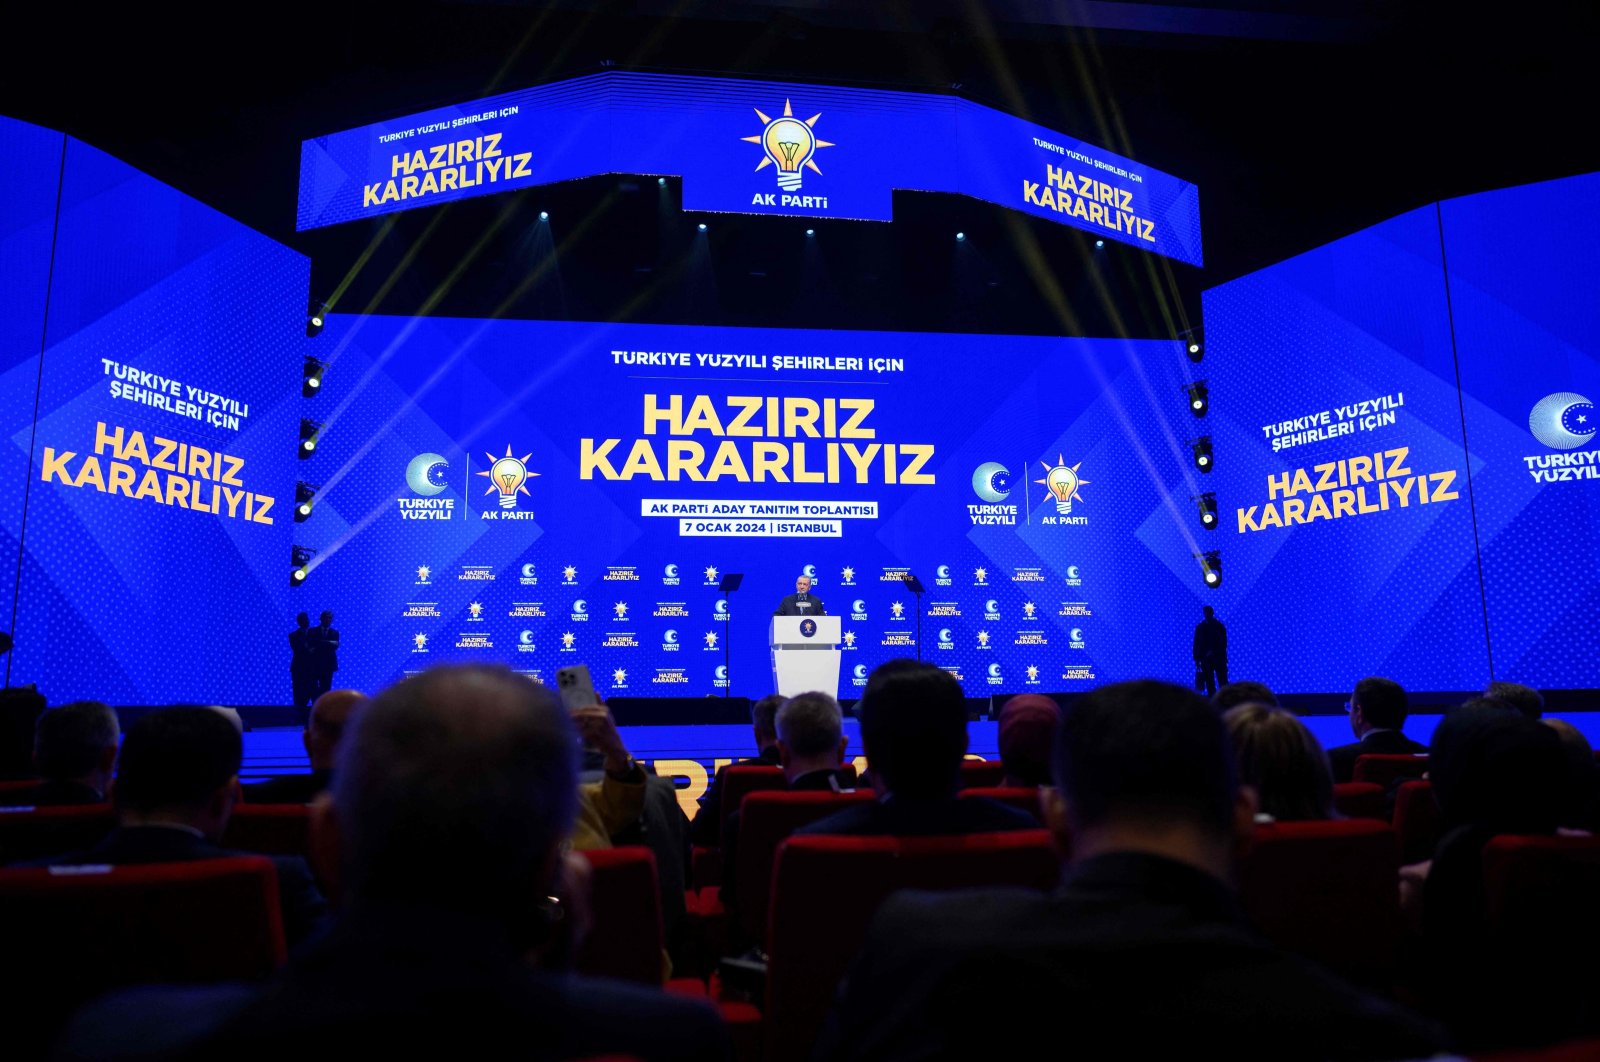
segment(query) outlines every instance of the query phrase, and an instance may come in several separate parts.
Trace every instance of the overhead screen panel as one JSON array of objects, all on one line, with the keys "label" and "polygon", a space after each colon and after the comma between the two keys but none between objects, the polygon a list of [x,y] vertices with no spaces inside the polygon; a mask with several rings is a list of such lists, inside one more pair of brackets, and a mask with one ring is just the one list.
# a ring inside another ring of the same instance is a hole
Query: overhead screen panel
[{"label": "overhead screen panel", "polygon": [[303,143],[297,226],[303,230],[474,196],[609,173],[681,176],[685,210],[885,221],[892,217],[892,192],[901,189],[969,195],[1196,265],[1202,264],[1198,194],[1195,185],[1057,132],[955,97],[836,87],[611,72],[464,103],[310,140]]},{"label": "overhead screen panel", "polygon": [[[607,695],[718,695],[762,695],[772,688],[766,625],[801,573],[845,628],[842,694],[858,691],[877,662],[918,654],[918,602],[902,582],[907,571],[926,584],[920,623],[922,657],[957,674],[969,695],[1088,688],[1112,676],[1147,674],[1190,680],[1190,638],[1200,610],[1191,478],[1157,425],[1182,406],[1176,343],[867,332],[823,332],[518,321],[334,317],[316,343],[337,354],[324,398],[343,410],[329,422],[317,464],[338,470],[305,530],[327,544],[298,595],[311,610],[333,609],[345,631],[340,680],[373,687],[442,660],[507,661],[548,681],[557,667],[584,662]],[[725,614],[716,583],[730,571],[746,576]]]},{"label": "overhead screen panel", "polygon": [[[92,697],[126,705],[194,701],[252,704],[285,701],[277,676],[286,673],[289,551],[308,262],[305,258],[89,146],[68,138],[63,174],[38,401],[0,406],[9,453],[33,453],[11,681],[36,681],[51,700]],[[8,506],[5,529],[16,538],[23,532]]]}]

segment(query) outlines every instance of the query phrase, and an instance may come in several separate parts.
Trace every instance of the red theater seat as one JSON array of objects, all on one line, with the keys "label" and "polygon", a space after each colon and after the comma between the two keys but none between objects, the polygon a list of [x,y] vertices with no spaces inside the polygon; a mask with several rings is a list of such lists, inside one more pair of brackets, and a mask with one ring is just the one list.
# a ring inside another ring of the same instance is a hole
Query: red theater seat
[{"label": "red theater seat", "polygon": [[1043,824],[1042,791],[1037,787],[996,787],[977,787],[960,790],[959,796],[963,798],[980,798],[989,799],[1025,811]]},{"label": "red theater seat", "polygon": [[1394,826],[1399,839],[1402,863],[1417,863],[1431,858],[1443,831],[1442,817],[1430,780],[1415,780],[1402,783],[1396,794],[1394,814]]},{"label": "red theater seat", "polygon": [[742,808],[743,801],[750,793],[787,790],[787,783],[781,767],[753,766],[730,766],[723,772],[722,791],[722,812],[723,816],[722,831],[726,830],[727,819]]},{"label": "red theater seat", "polygon": [[1051,888],[1059,881],[1060,861],[1045,830],[930,838],[800,836],[786,841],[778,851],[769,927],[766,1025],[769,1062],[807,1059],[843,975],[863,943],[870,920],[883,900],[895,891],[908,888],[940,890],[995,886]]},{"label": "red theater seat", "polygon": [[245,857],[170,864],[0,870],[0,940],[4,940],[8,966],[27,975],[13,982],[8,999],[26,1019],[28,1029],[46,1037],[80,1003],[115,988],[142,983],[256,980],[268,976],[284,960],[285,948],[274,866],[266,857]]},{"label": "red theater seat", "polygon": [[91,847],[102,839],[115,825],[115,816],[109,804],[53,807],[0,807],[0,863],[11,863],[67,853]]},{"label": "red theater seat", "polygon": [[0,800],[4,799],[7,794],[33,789],[42,783],[42,779],[36,778],[26,778],[22,779],[10,779],[0,780]]},{"label": "red theater seat", "polygon": [[1386,990],[1392,985],[1400,923],[1398,896],[1398,844],[1394,832],[1386,823],[1360,819],[1270,824],[1258,826],[1239,866],[1241,904],[1257,929],[1274,944],[1312,959],[1354,981]]},{"label": "red theater seat", "polygon": [[774,862],[778,846],[796,830],[852,806],[876,800],[874,792],[863,790],[842,793],[822,792],[769,792],[750,794],[743,807],[737,854],[736,880],[739,926],[748,941],[761,941],[766,928]]},{"label": "red theater seat", "polygon": [[309,852],[310,806],[302,804],[239,804],[234,807],[221,841],[223,847],[263,854],[308,856]]},{"label": "red theater seat", "polygon": [[1387,820],[1384,787],[1368,782],[1352,782],[1348,783],[1336,783],[1332,789],[1335,807],[1339,814],[1347,818]]},{"label": "red theater seat", "polygon": [[[1485,892],[1491,926],[1509,929],[1519,920],[1530,916],[1561,920],[1551,906],[1589,900],[1600,895],[1600,836],[1508,836],[1495,837],[1485,847],[1483,855]],[[1573,919],[1572,926],[1592,920],[1592,912],[1581,905],[1564,913]]]},{"label": "red theater seat", "polygon": [[960,782],[961,788],[990,788],[1003,786],[1005,778],[1005,766],[999,761],[991,761],[968,759],[962,761]]},{"label": "red theater seat", "polygon": [[1365,754],[1357,757],[1353,772],[1353,781],[1373,783],[1382,786],[1386,791],[1399,781],[1422,778],[1427,771],[1429,761],[1426,755]]}]

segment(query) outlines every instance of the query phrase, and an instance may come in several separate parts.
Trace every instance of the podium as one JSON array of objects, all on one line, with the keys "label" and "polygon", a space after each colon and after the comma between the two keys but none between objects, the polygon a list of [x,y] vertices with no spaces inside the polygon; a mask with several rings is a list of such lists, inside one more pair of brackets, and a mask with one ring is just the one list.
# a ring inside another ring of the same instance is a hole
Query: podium
[{"label": "podium", "polygon": [[805,692],[818,691],[837,696],[841,655],[838,646],[841,635],[841,618],[836,616],[805,617],[777,616],[771,619],[769,637],[775,690],[780,695],[790,697]]}]

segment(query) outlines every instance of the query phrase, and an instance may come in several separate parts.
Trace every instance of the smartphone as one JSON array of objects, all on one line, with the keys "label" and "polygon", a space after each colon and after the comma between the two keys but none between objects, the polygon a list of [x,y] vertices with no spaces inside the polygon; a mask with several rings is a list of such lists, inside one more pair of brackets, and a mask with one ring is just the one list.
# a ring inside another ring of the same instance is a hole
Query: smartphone
[{"label": "smartphone", "polygon": [[599,703],[599,699],[595,691],[589,670],[586,665],[579,664],[574,666],[561,668],[556,672],[557,685],[563,705],[569,711],[591,706]]}]

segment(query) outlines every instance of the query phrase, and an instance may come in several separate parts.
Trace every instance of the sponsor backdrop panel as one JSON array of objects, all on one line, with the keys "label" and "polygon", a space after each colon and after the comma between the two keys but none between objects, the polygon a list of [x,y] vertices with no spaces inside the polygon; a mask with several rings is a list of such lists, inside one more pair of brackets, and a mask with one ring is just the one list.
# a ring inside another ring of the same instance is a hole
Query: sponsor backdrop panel
[{"label": "sponsor backdrop panel", "polygon": [[1229,626],[1231,676],[1261,680],[1284,692],[1347,691],[1363,674],[1385,674],[1414,689],[1472,689],[1488,679],[1486,642],[1437,214],[1430,205],[1207,292],[1204,304],[1209,348],[1199,373],[1208,379],[1215,450],[1223,583],[1215,596],[1218,614]]},{"label": "sponsor backdrop panel", "polygon": [[0,407],[8,430],[6,442],[0,444],[0,631],[11,629],[31,434],[31,419],[38,383],[39,355],[43,340],[52,244],[65,134],[0,117],[0,222]]},{"label": "sponsor backdrop panel", "polygon": [[[334,317],[313,346],[333,362],[324,382],[330,411],[312,467],[324,493],[296,540],[320,549],[297,601],[313,612],[330,607],[344,633],[341,680],[371,687],[442,660],[500,660],[549,682],[558,667],[585,662],[606,695],[716,695],[727,689],[730,636],[733,694],[758,696],[770,690],[767,619],[801,573],[844,628],[841,695],[852,695],[879,661],[917,653],[918,603],[900,578],[907,570],[922,579],[922,655],[959,676],[969,694],[1083,688],[1108,678],[1147,674],[1190,680],[1189,643],[1203,590],[1193,553],[1198,529],[1186,452],[1163,441],[1159,420],[1182,410],[1182,349],[1170,342],[753,330],[523,321]],[[725,572],[746,576],[727,613],[715,585]]]},{"label": "sponsor backdrop panel", "polygon": [[[1600,252],[1600,215],[1593,206],[1600,193],[1600,176],[1591,175],[1486,193],[1440,204],[1469,447],[1475,459],[1474,484],[1495,677],[1553,688],[1600,687],[1600,575],[1594,561],[1600,554],[1600,447],[1595,444],[1596,399],[1600,397]],[[1526,232],[1526,220],[1535,217],[1559,220]]]},{"label": "sponsor backdrop panel", "polygon": [[188,700],[249,704],[285,701],[277,675],[287,673],[288,562],[308,267],[304,258],[93,148],[68,138],[36,426],[31,403],[4,406],[6,437],[23,451],[35,434],[12,681],[37,681],[53,701],[89,696],[132,705]]},{"label": "sponsor backdrop panel", "polygon": [[320,137],[303,143],[297,225],[307,229],[468,197],[608,173],[662,174],[682,177],[683,206],[687,210],[890,221],[894,189],[966,194],[1198,265],[1202,259],[1198,192],[1195,185],[1037,125],[955,97],[864,89],[697,77],[613,72],[512,92]]}]

